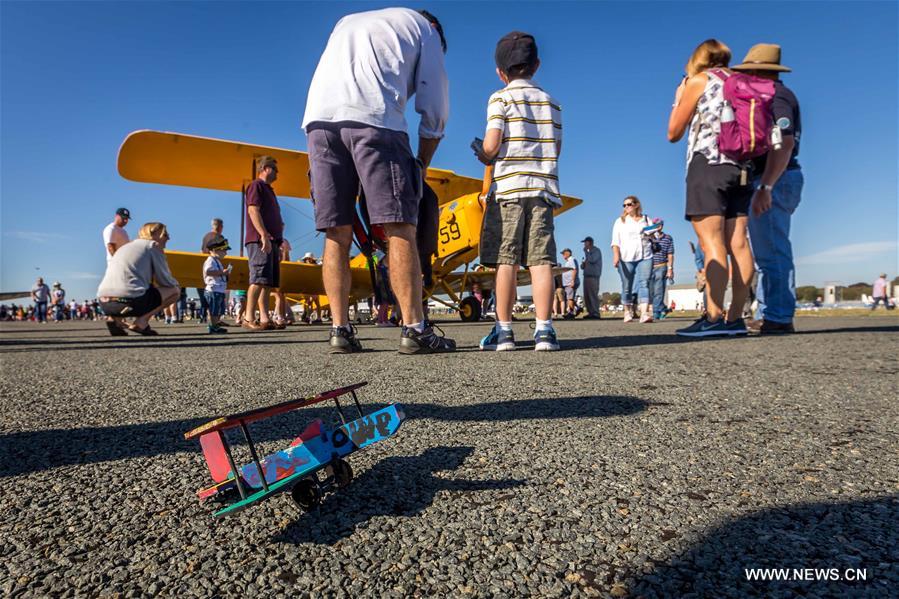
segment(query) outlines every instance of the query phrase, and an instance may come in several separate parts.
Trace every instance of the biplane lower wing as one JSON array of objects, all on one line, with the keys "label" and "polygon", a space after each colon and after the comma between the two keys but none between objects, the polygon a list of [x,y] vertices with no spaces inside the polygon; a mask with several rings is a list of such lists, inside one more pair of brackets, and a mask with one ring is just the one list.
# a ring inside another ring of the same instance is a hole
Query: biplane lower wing
[{"label": "biplane lower wing", "polygon": [[[447,275],[443,278],[447,285],[456,293],[460,293],[471,289],[466,290],[460,289],[464,280],[469,289],[472,283],[478,283],[481,288],[485,290],[493,290],[495,283],[496,272],[495,269],[485,269],[481,270],[469,271],[467,273],[455,272]],[[529,270],[522,268],[516,273],[516,285],[520,287],[531,285],[532,283]],[[552,272],[554,276],[561,274],[570,270],[570,268],[560,267],[553,267]]]}]

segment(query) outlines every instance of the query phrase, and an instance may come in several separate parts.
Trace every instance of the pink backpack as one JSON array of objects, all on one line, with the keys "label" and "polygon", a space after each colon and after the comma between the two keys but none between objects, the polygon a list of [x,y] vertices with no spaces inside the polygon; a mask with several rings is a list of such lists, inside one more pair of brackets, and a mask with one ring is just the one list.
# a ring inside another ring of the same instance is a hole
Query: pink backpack
[{"label": "pink backpack", "polygon": [[725,101],[721,116],[718,140],[719,151],[728,157],[738,162],[745,161],[766,154],[770,147],[770,136],[773,125],[773,113],[772,106],[775,93],[775,87],[773,81],[738,72],[728,73],[719,69],[709,71],[724,81],[723,93]]}]

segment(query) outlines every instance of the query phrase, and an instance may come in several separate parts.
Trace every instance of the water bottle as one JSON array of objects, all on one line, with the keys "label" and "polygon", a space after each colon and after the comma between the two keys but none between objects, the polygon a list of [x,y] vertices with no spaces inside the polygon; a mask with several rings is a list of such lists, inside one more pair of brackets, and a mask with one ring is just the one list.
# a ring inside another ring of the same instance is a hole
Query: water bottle
[{"label": "water bottle", "polygon": [[780,127],[775,124],[772,128],[770,137],[771,145],[774,150],[779,150],[782,148],[782,144],[783,140],[782,131]]},{"label": "water bottle", "polygon": [[732,106],[730,102],[725,100],[722,105],[721,118],[721,122],[724,123],[731,122],[735,120],[735,114]]}]

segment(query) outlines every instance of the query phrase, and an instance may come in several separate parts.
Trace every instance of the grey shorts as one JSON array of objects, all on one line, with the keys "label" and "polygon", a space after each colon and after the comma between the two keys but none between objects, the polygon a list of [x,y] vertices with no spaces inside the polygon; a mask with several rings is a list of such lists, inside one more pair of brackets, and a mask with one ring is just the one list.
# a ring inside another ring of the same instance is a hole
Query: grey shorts
[{"label": "grey shorts", "polygon": [[491,267],[501,264],[531,266],[556,264],[556,246],[554,238],[553,205],[543,198],[536,197],[488,202],[483,221],[480,242],[480,263]]},{"label": "grey shorts", "polygon": [[568,286],[564,287],[565,296],[567,300],[574,300],[575,298],[575,288],[573,287]]},{"label": "grey shorts", "polygon": [[273,241],[271,250],[268,254],[261,250],[261,244],[257,242],[251,242],[246,244],[248,260],[249,274],[249,283],[252,285],[259,285],[264,287],[277,288],[280,286],[280,242]]},{"label": "grey shorts", "polygon": [[423,188],[422,167],[412,153],[407,133],[350,122],[334,123],[313,122],[307,126],[307,139],[310,167],[310,183],[315,215],[315,226],[320,232],[333,227],[353,224],[360,185],[365,194],[371,224],[404,223],[416,225]]}]

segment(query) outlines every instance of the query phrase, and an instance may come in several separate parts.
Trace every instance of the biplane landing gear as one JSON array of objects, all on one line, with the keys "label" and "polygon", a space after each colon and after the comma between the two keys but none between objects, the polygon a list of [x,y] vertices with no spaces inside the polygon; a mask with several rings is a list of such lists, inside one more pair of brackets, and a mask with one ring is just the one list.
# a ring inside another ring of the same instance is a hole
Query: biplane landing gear
[{"label": "biplane landing gear", "polygon": [[459,310],[460,316],[463,322],[476,322],[480,320],[481,314],[481,305],[477,298],[470,296],[462,300],[459,305]]},{"label": "biplane landing gear", "polygon": [[322,498],[322,490],[318,481],[310,478],[304,478],[296,483],[292,488],[291,493],[291,497],[298,507],[304,511],[310,511],[315,509],[320,505]]},{"label": "biplane landing gear", "polygon": [[333,477],[333,481],[337,488],[344,488],[349,485],[353,477],[353,472],[349,463],[345,460],[338,458],[329,467],[329,474]]}]

